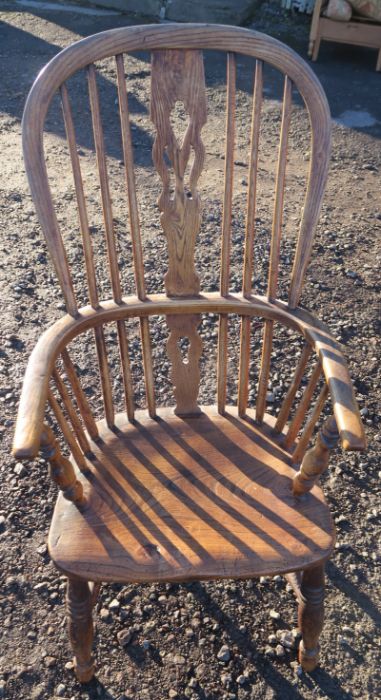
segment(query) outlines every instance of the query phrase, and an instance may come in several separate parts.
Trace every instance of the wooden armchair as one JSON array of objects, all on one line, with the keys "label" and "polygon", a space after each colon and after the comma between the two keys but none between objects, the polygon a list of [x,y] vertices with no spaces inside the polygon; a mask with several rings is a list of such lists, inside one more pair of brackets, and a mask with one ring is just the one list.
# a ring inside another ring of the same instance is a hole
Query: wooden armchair
[{"label": "wooden armchair", "polygon": [[[287,574],[299,601],[300,662],[305,670],[313,670],[318,660],[318,641],[323,622],[324,565],[334,546],[334,526],[317,479],[328,465],[329,452],[339,441],[344,450],[362,450],[366,446],[363,429],[341,348],[324,325],[298,305],[326,180],[329,156],[330,118],[326,98],[314,73],[299,56],[276,40],[244,29],[205,25],[166,25],[115,29],[82,40],[58,54],[38,76],[27,101],[23,121],[25,163],[34,201],[66,303],[67,313],[44,332],[31,355],[24,381],[14,441],[14,457],[29,460],[41,451],[60,490],[49,535],[49,551],[55,566],[68,577],[67,608],[76,675],[84,683],[94,675],[92,609],[100,582],[156,582]],[[125,71],[130,51],[151,51],[151,118],[156,131],[152,160],[161,180],[158,207],[169,254],[164,292],[146,293]],[[197,188],[205,157],[201,131],[208,120],[202,49],[223,50],[227,56],[227,99],[222,230],[214,233],[221,239],[220,291],[205,293],[193,259],[201,218],[201,198]],[[266,296],[253,294],[256,190],[265,62],[284,74],[284,93]],[[88,305],[79,308],[72,275],[49,186],[43,147],[43,130],[48,107],[58,91],[61,97],[68,149],[73,173],[87,283]],[[114,56],[136,287],[136,295],[123,297],[116,242],[95,62]],[[287,302],[277,298],[287,146],[293,90],[299,92],[309,113],[312,136],[309,180],[295,252]],[[67,82],[76,71],[86,68],[113,299],[100,299],[85,197]],[[245,236],[241,293],[230,292],[237,53],[256,58]],[[273,336],[278,327],[298,332],[305,343],[276,418],[266,412]],[[202,347],[199,326],[203,314],[218,314],[216,406],[198,407]],[[156,409],[154,368],[150,335],[156,316],[165,317],[169,332],[167,351],[176,406]],[[135,410],[131,351],[125,322],[138,318],[147,409]],[[228,329],[232,315],[241,317],[237,406],[227,405]],[[98,357],[99,377],[89,392],[84,389],[72,353],[72,343],[90,336]],[[262,350],[255,407],[249,408],[250,333],[253,319],[263,323]],[[125,412],[115,412],[107,331],[114,326],[121,359],[116,379],[125,389]],[[183,101],[188,120],[182,144],[176,139],[170,118],[176,101]],[[325,403],[330,402],[334,414],[325,421],[313,449],[306,450]],[[71,456],[65,458],[44,413],[54,418]],[[93,398],[98,390],[103,397],[104,419],[96,421]],[[189,177],[186,170],[193,151],[194,158]]]}]

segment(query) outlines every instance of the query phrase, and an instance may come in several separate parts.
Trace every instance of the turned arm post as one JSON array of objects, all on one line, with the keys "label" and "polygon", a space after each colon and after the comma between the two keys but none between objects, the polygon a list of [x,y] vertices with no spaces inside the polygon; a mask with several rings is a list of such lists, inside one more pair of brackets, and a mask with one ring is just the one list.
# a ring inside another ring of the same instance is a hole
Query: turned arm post
[{"label": "turned arm post", "polygon": [[324,423],[318,435],[315,446],[306,452],[299,470],[293,479],[293,495],[299,496],[311,490],[314,485],[322,473],[326,470],[329,460],[330,452],[337,444],[339,440],[339,434],[335,419],[332,415]]},{"label": "turned arm post", "polygon": [[52,429],[48,426],[44,425],[40,443],[40,450],[43,457],[49,462],[50,470],[50,475],[62,492],[65,498],[77,504],[84,502],[83,488],[81,483],[77,480],[72,463],[65,457],[62,454]]}]

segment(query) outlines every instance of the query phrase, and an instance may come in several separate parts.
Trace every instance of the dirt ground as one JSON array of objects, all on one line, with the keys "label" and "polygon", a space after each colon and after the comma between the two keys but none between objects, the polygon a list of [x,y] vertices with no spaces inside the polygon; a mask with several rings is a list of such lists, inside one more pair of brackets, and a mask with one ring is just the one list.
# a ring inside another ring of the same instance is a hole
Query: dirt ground
[{"label": "dirt ground", "polygon": [[[275,656],[274,633],[295,627],[296,606],[282,577],[257,581],[153,585],[103,586],[98,605],[96,640],[97,677],[83,688],[74,680],[64,624],[64,582],[49,560],[45,543],[57,490],[50,484],[43,459],[22,467],[11,457],[10,448],[19,394],[27,358],[42,329],[62,315],[64,307],[33,208],[23,168],[20,123],[27,92],[42,66],[61,48],[79,38],[104,29],[138,22],[137,18],[22,9],[19,5],[0,3],[1,80],[0,85],[0,231],[1,239],[0,284],[2,308],[0,363],[1,496],[0,514],[1,592],[0,698],[43,700],[52,698],[130,700],[199,699],[374,699],[380,696],[379,504],[376,491],[381,477],[377,457],[380,441],[379,309],[381,124],[380,75],[375,73],[375,51],[323,44],[319,61],[314,67],[326,90],[333,117],[333,141],[330,177],[302,302],[329,324],[336,337],[344,344],[369,440],[367,454],[344,454],[337,449],[323,486],[337,526],[336,552],[327,568],[326,622],[322,636],[321,666],[310,676],[301,672],[292,649]],[[139,199],[149,292],[162,283],[166,254],[155,204],[160,184],[150,169],[153,132],[148,109],[149,69],[147,55],[130,57],[127,72],[133,97],[131,106]],[[199,186],[203,202],[203,219],[197,264],[206,290],[216,289],[219,266],[213,262],[219,246],[223,168],[221,120],[225,104],[225,67],[219,54],[211,54],[207,69],[208,125],[202,134],[208,159]],[[280,119],[281,81],[273,71],[266,72],[257,218],[256,289],[263,290],[263,274],[267,263]],[[80,299],[87,303],[82,289],[83,263],[78,251],[78,224],[59,108],[54,104],[47,121],[47,163]],[[250,60],[238,59],[238,130],[234,200],[232,288],[240,288],[253,71]],[[299,101],[295,103],[292,120],[282,250],[281,297],[285,294],[309,155],[308,121]],[[94,151],[82,75],[68,86],[73,101],[80,156],[89,203],[91,229],[97,251],[97,270],[103,295],[109,297],[98,186],[94,178]],[[125,294],[134,291],[128,233],[121,149],[116,117],[107,115],[106,144]],[[282,13],[274,4],[265,5],[253,26],[284,40],[306,57],[309,18]],[[270,412],[277,412],[282,389],[301,345],[293,334],[275,338]],[[201,402],[213,402],[216,318],[204,318],[201,329],[206,350],[202,361]],[[151,326],[159,404],[171,400],[167,360],[164,355],[165,325],[160,318]],[[94,410],[101,411],[99,398],[92,388],[96,375],[90,338],[72,350]],[[115,69],[109,60],[101,64],[99,85],[102,103],[116,104]],[[137,326],[130,324],[129,331],[137,404],[142,402],[143,387]],[[230,331],[229,399],[236,399],[238,321],[234,319]],[[251,402],[253,398],[260,351],[259,337],[254,335]],[[115,402],[122,405],[116,359],[112,356]],[[131,642],[122,648],[116,634],[122,630],[131,632]],[[179,133],[184,127],[184,116],[180,110],[173,118]],[[228,660],[217,659],[222,644],[229,648]],[[108,343],[115,346],[115,331],[110,331]],[[269,615],[272,609],[280,613],[278,620]]]}]

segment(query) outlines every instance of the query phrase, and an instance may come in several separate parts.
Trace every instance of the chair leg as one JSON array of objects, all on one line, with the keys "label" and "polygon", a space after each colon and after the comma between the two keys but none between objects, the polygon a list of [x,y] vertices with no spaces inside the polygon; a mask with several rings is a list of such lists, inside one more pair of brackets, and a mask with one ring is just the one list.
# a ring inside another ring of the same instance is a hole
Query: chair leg
[{"label": "chair leg", "polygon": [[68,578],[67,593],[67,606],[68,628],[69,636],[74,656],[74,668],[77,679],[82,683],[89,682],[94,674],[94,662],[92,654],[93,630],[92,612],[93,602],[92,592],[87,582],[76,579]]},{"label": "chair leg", "polygon": [[313,671],[317,665],[319,656],[319,637],[323,626],[324,614],[324,563],[313,568],[304,570],[300,590],[300,600],[298,614],[298,622],[302,637],[299,648],[299,661],[303,669],[308,672]]}]

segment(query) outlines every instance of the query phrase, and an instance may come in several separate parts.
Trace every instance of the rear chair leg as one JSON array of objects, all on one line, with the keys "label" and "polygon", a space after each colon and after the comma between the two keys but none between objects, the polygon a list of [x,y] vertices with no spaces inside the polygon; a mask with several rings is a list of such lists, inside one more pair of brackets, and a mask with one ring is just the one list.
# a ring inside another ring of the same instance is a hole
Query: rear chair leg
[{"label": "rear chair leg", "polygon": [[68,578],[67,595],[67,605],[68,627],[69,636],[74,655],[74,668],[77,679],[82,683],[89,682],[94,674],[94,662],[92,654],[93,630],[92,612],[93,602],[92,592],[87,582],[76,579]]},{"label": "rear chair leg", "polygon": [[324,565],[321,564],[313,568],[305,570],[303,573],[300,591],[300,599],[298,613],[298,623],[302,636],[299,648],[299,661],[303,669],[308,672],[313,671],[318,664],[319,652],[319,637],[323,627],[324,615]]}]

